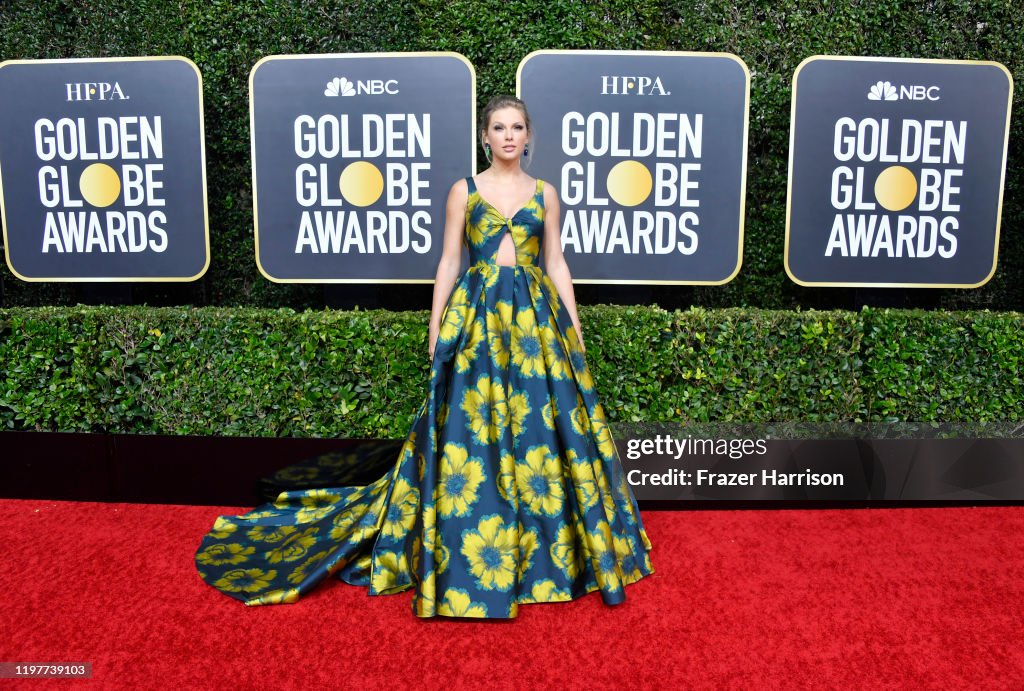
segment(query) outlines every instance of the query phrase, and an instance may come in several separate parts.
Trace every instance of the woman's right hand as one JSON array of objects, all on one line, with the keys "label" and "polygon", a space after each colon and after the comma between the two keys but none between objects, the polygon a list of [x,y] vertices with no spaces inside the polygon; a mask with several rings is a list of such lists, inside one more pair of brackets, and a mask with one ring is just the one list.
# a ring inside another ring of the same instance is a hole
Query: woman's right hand
[{"label": "woman's right hand", "polygon": [[439,332],[439,327],[430,324],[428,338],[428,353],[429,359],[432,363]]}]

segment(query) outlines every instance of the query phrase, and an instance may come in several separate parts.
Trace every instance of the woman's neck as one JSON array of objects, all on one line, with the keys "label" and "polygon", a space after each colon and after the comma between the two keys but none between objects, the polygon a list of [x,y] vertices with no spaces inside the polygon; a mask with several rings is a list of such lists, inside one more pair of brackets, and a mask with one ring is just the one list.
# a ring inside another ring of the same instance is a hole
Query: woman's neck
[{"label": "woman's neck", "polygon": [[513,178],[521,176],[523,173],[521,166],[518,160],[508,161],[494,160],[486,171],[489,175],[500,178]]}]

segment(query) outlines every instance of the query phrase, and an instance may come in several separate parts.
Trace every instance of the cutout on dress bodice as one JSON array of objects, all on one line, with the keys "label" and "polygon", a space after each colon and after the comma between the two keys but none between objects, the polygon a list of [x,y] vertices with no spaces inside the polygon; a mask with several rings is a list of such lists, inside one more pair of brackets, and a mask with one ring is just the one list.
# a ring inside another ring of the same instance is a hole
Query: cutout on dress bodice
[{"label": "cutout on dress bodice", "polygon": [[532,196],[509,217],[504,216],[502,212],[480,195],[473,178],[469,176],[467,180],[469,187],[466,214],[466,244],[470,254],[470,262],[474,264],[482,262],[502,266],[536,265],[544,229],[543,181],[538,179]]},{"label": "cutout on dress bodice", "polygon": [[512,266],[516,265],[517,261],[515,243],[510,230],[506,230],[503,235],[496,253],[495,254],[495,263],[501,266]]}]

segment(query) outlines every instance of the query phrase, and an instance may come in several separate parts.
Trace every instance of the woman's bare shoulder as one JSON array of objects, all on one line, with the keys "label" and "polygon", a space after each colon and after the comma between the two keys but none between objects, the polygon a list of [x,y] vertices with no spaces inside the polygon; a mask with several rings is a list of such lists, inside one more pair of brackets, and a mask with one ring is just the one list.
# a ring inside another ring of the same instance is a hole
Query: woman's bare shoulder
[{"label": "woman's bare shoulder", "polygon": [[546,181],[542,181],[544,198],[546,202],[558,202],[558,192],[556,187],[552,184]]},{"label": "woman's bare shoulder", "polygon": [[461,178],[453,182],[448,194],[449,201],[454,201],[461,200],[465,201],[468,197],[468,181],[464,178]]}]

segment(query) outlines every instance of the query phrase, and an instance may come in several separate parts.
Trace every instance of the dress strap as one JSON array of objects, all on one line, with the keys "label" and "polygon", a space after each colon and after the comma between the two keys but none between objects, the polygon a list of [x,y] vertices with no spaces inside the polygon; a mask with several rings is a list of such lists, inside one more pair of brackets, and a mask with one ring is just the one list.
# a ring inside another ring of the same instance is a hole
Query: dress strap
[{"label": "dress strap", "polygon": [[476,191],[475,181],[473,176],[468,176],[466,179],[467,181],[469,195]]}]

